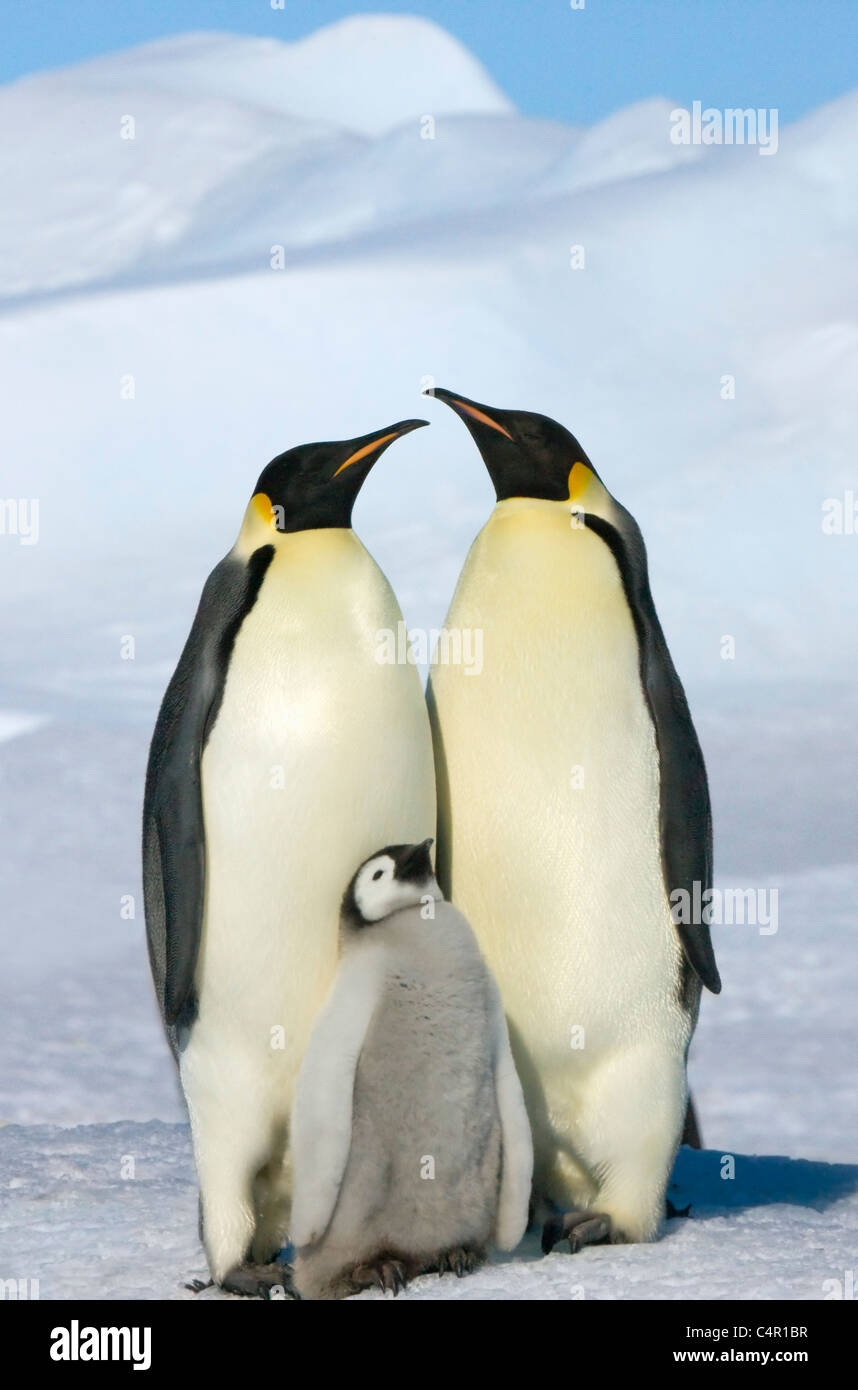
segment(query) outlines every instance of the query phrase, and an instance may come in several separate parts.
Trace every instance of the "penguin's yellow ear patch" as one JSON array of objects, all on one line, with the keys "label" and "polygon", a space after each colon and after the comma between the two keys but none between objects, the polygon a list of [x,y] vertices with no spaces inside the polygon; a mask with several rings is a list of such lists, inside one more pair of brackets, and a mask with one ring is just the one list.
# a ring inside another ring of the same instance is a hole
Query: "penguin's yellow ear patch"
[{"label": "penguin's yellow ear patch", "polygon": [[272,529],[275,529],[275,515],[270,498],[266,493],[256,493],[251,500],[251,507],[255,514],[256,518]]},{"label": "penguin's yellow ear patch", "polygon": [[249,554],[262,545],[275,543],[284,538],[279,528],[278,523],[282,524],[284,519],[284,509],[279,506],[274,506],[269,496],[262,491],[253,495],[247,505],[236,544],[241,553]]},{"label": "penguin's yellow ear patch", "polygon": [[573,465],[570,471],[568,479],[569,501],[576,501],[584,494],[593,478],[592,470],[579,459]]}]

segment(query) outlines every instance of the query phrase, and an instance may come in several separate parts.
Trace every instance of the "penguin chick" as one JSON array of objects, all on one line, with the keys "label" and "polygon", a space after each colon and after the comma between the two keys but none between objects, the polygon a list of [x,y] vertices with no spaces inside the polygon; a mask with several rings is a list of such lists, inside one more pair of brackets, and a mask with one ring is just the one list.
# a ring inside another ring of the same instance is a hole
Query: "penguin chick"
[{"label": "penguin chick", "polygon": [[374,1286],[397,1293],[409,1279],[427,1271],[468,1273],[482,1262],[490,1245],[512,1250],[527,1226],[533,1160],[531,1135],[498,990],[465,918],[443,898],[433,875],[428,840],[416,845],[391,845],[359,866],[343,897],[340,924],[340,961],[333,987],[316,1023],[298,1077],[292,1113],[294,1286],[302,1298],[335,1300]]}]

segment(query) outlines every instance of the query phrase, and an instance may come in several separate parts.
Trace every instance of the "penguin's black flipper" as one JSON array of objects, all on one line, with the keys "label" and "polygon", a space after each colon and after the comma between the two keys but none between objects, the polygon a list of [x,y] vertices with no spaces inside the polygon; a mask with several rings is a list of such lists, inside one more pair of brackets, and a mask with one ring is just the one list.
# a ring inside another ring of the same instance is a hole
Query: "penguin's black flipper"
[{"label": "penguin's black flipper", "polygon": [[655,727],[660,769],[660,830],[662,863],[666,889],[687,961],[703,985],[716,995],[722,990],[705,909],[698,911],[698,906],[707,902],[712,883],[712,833],[711,808],[705,764],[683,688],[672,661],[647,587],[651,616],[650,621],[644,607],[641,612],[646,635],[641,642],[641,677]]},{"label": "penguin's black flipper", "polygon": [[721,983],[705,914],[697,911],[712,883],[712,835],[711,808],[705,764],[683,688],[669,652],[650,592],[645,544],[635,519],[613,498],[617,514],[614,526],[597,515],[586,514],[584,523],[602,537],[614,553],[636,629],[640,653],[641,682],[654,726],[660,766],[660,835],[662,866],[666,890],[686,959],[701,983],[714,993],[720,993]]},{"label": "penguin's black flipper", "polygon": [[205,883],[205,847],[201,777],[201,756],[219,708],[233,644],[244,617],[251,610],[274,550],[270,545],[255,550],[248,561],[228,555],[214,570],[205,584],[192,629],[164,698],[150,747],[144,803],[143,848],[143,876],[148,949],[158,1002],[168,1031],[173,1030],[192,1000],[193,984],[201,934]]}]

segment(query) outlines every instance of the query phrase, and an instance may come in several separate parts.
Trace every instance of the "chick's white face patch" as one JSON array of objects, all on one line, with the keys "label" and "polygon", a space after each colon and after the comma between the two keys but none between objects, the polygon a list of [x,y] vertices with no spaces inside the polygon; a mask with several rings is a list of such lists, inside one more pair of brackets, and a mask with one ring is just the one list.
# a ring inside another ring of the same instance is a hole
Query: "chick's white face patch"
[{"label": "chick's white face patch", "polygon": [[391,856],[378,855],[363,866],[357,877],[354,888],[355,903],[360,914],[366,921],[378,921],[392,909],[388,905],[393,895],[395,880],[395,863]]},{"label": "chick's white face patch", "polygon": [[396,878],[396,863],[390,855],[381,854],[368,861],[359,872],[354,885],[354,901],[360,915],[366,922],[376,922],[403,908],[419,905],[427,895],[440,901],[441,895],[434,878],[430,877],[422,882],[404,881]]}]

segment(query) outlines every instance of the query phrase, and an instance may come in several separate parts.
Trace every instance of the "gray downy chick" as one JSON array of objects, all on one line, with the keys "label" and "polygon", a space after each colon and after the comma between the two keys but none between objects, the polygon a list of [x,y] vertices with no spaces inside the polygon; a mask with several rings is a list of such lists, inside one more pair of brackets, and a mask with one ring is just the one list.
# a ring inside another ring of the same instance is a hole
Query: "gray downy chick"
[{"label": "gray downy chick", "polygon": [[414,1276],[430,1271],[468,1273],[482,1262],[490,1246],[514,1249],[527,1226],[533,1162],[530,1126],[512,1057],[500,995],[465,917],[443,899],[432,872],[429,841],[386,847],[361,865],[346,890],[341,909],[341,954],[337,977],[317,1021],[299,1073],[292,1113],[294,1285],[301,1298],[334,1300],[373,1286],[397,1292]]}]

